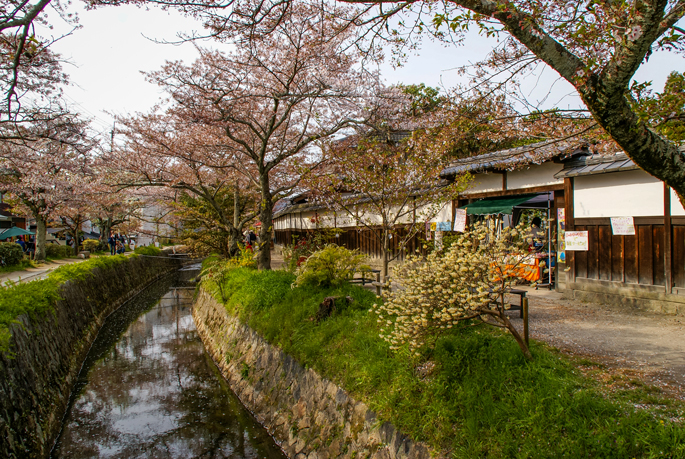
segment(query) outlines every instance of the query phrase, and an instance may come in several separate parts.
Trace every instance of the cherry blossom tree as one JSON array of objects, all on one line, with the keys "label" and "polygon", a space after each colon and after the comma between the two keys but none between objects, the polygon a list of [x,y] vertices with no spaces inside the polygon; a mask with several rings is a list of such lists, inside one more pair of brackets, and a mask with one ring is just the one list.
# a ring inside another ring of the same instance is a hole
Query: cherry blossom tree
[{"label": "cherry blossom tree", "polygon": [[404,47],[417,38],[417,31],[433,31],[433,37],[460,42],[469,28],[475,26],[485,35],[500,37],[501,43],[475,70],[474,83],[498,79],[506,82],[542,63],[554,70],[574,87],[594,119],[628,155],[641,168],[672,187],[685,203],[685,157],[676,144],[663,137],[636,109],[631,92],[631,83],[638,69],[657,51],[669,51],[681,56],[685,48],[685,28],[681,25],[685,11],[685,0],[646,0],[607,2],[582,2],[575,0],[512,1],[474,0],[451,0],[443,3],[345,0],[358,5],[362,11],[370,16],[366,23],[373,37],[383,36]]},{"label": "cherry blossom tree", "polygon": [[249,178],[260,191],[260,236],[259,269],[270,269],[270,245],[272,231],[273,205],[280,196],[292,190],[299,180],[298,174],[292,174],[292,165],[311,160],[317,143],[364,119],[364,104],[369,87],[368,74],[357,66],[357,56],[348,48],[350,35],[344,24],[336,20],[334,15],[322,15],[315,9],[297,5],[285,12],[284,20],[275,25],[268,35],[247,35],[235,43],[236,50],[231,53],[201,50],[201,58],[189,67],[178,62],[167,64],[161,71],[151,74],[150,78],[168,92],[174,104],[174,110],[186,119],[221,129],[227,147],[250,163]]},{"label": "cherry blossom tree", "polygon": [[106,156],[105,161],[111,170],[117,171],[113,180],[119,187],[147,188],[150,196],[176,214],[182,220],[184,215],[196,221],[200,218],[199,208],[205,209],[201,212],[203,226],[218,229],[226,238],[223,242],[221,252],[231,256],[237,254],[244,227],[256,217],[255,195],[252,185],[245,176],[247,167],[237,153],[226,146],[221,133],[215,128],[186,121],[175,111],[169,111],[163,114],[142,115],[135,118],[119,118],[122,133],[126,139],[122,150]]},{"label": "cherry blossom tree", "polygon": [[45,244],[48,222],[61,202],[69,198],[72,188],[71,181],[75,175],[82,174],[89,164],[89,156],[95,144],[87,135],[86,122],[73,115],[69,115],[38,126],[34,126],[35,132],[41,134],[33,141],[16,144],[12,142],[0,142],[0,187],[9,194],[13,203],[26,213],[30,213],[36,221],[37,227],[35,256],[37,260],[45,259]]}]

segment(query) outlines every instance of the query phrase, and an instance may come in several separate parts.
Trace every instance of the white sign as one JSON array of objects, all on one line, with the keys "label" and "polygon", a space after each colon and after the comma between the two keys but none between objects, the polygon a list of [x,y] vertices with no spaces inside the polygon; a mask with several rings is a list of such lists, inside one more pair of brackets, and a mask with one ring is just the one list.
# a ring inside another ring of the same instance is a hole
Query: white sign
[{"label": "white sign", "polygon": [[435,231],[435,242],[434,242],[436,251],[437,250],[442,250],[443,246],[443,232],[441,231]]},{"label": "white sign", "polygon": [[611,220],[612,231],[613,235],[635,235],[635,228],[634,221],[633,217],[612,217]]},{"label": "white sign", "polygon": [[455,209],[454,231],[459,232],[464,232],[466,227],[467,213],[466,209]]},{"label": "white sign", "polygon": [[588,231],[566,231],[564,239],[565,241],[565,251],[588,251],[589,244]]}]

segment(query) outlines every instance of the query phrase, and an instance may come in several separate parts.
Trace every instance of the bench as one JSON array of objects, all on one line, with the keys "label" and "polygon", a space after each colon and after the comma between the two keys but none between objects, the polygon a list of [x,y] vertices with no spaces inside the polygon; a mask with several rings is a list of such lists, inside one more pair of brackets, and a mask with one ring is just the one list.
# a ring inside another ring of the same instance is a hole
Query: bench
[{"label": "bench", "polygon": [[[366,283],[372,283],[375,281],[371,279],[367,279],[364,277],[360,277],[362,278],[353,278],[348,282],[353,283],[361,283],[363,287]],[[365,271],[362,275],[369,272],[375,274],[376,282],[379,281],[380,271],[381,270],[375,270],[373,269],[369,271]]]},{"label": "bench", "polygon": [[520,312],[520,318],[523,318],[523,299],[527,297],[526,296],[527,292],[525,290],[517,289],[508,289],[507,288],[506,293],[512,295],[518,295],[520,299],[519,304],[518,306],[512,305],[510,310],[519,310]]}]

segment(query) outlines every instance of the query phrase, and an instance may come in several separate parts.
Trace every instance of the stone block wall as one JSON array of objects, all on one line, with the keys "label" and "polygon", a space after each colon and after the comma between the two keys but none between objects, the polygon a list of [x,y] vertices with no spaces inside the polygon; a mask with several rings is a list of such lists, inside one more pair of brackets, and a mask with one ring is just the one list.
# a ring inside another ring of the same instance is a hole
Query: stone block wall
[{"label": "stone block wall", "polygon": [[301,459],[357,458],[398,459],[402,458],[427,459],[431,457],[429,449],[424,445],[413,442],[390,424],[378,422],[375,414],[363,403],[356,401],[337,385],[323,378],[311,369],[306,369],[291,357],[276,347],[269,344],[254,331],[234,317],[205,290],[201,290],[193,308],[193,316],[200,335],[207,349],[234,391],[242,402],[266,428],[289,457]]},{"label": "stone block wall", "polygon": [[151,282],[180,267],[180,260],[163,257],[133,257],[109,269],[95,269],[90,279],[65,283],[61,289],[62,300],[55,306],[55,313],[37,317],[20,316],[17,324],[11,326],[10,356],[0,353],[0,458],[40,458],[48,456],[58,433],[66,410],[70,395],[88,351],[106,317]]}]

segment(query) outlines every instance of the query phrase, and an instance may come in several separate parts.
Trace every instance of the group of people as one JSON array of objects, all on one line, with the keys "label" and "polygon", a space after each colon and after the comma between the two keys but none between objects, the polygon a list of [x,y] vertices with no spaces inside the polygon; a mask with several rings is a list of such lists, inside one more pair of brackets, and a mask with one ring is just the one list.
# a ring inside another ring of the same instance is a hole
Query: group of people
[{"label": "group of people", "polygon": [[125,253],[126,238],[123,234],[111,232],[108,240],[108,244],[110,248],[110,255],[121,254]]},{"label": "group of people", "polygon": [[255,233],[251,230],[249,230],[245,235],[245,246],[247,250],[253,251],[257,241],[257,237]]},{"label": "group of people", "polygon": [[15,242],[21,246],[23,252],[31,257],[35,251],[35,241],[33,237],[23,236],[17,236],[16,240]]}]

